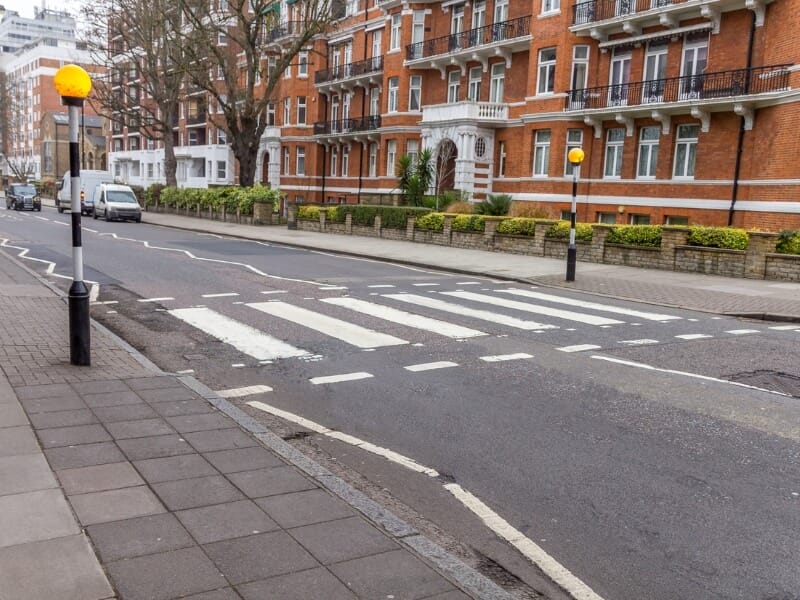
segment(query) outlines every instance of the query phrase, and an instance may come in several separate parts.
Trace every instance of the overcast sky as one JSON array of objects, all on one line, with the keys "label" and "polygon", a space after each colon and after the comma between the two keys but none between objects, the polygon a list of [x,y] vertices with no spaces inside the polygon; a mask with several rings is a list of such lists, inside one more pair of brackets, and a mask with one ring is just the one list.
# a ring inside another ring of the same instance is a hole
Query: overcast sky
[{"label": "overcast sky", "polygon": [[[0,5],[4,6],[7,10],[12,10],[17,12],[23,17],[34,18],[34,7],[42,8],[43,0],[0,0]],[[46,8],[57,10],[66,10],[77,17],[79,2],[76,0],[44,0]]]}]

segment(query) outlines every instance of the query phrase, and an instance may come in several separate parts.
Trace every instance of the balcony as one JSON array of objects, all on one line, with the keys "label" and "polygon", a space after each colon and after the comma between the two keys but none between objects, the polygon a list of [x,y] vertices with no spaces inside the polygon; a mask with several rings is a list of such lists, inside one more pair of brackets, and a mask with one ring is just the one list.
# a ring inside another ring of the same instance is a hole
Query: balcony
[{"label": "balcony", "polygon": [[314,124],[313,135],[319,137],[318,141],[325,143],[330,143],[347,139],[358,141],[365,139],[377,139],[376,131],[381,127],[381,115],[374,115],[355,118],[351,118],[329,121],[318,122]]},{"label": "balcony", "polygon": [[463,68],[468,61],[479,61],[487,70],[489,57],[502,56],[510,66],[512,53],[529,50],[531,35],[530,29],[531,15],[514,19],[458,33],[422,41],[407,46],[405,65],[411,68],[437,68],[444,74],[447,65],[457,64]]},{"label": "balcony", "polygon": [[279,44],[292,41],[296,37],[303,33],[307,24],[303,21],[287,21],[281,23],[266,34],[265,44]]},{"label": "balcony", "polygon": [[326,93],[333,90],[344,89],[350,91],[357,86],[368,88],[370,84],[379,83],[383,72],[383,56],[378,56],[371,58],[337,66],[315,72],[315,85],[321,93]]},{"label": "balcony", "polygon": [[463,122],[480,126],[494,126],[507,124],[508,116],[508,104],[498,103],[463,101],[458,103],[423,106],[421,125],[426,126],[445,123],[454,123]]}]

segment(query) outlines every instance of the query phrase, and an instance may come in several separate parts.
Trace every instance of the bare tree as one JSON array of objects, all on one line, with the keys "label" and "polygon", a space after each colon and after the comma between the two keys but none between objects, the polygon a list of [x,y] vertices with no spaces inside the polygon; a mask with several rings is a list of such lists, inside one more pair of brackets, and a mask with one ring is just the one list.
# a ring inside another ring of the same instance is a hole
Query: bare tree
[{"label": "bare tree", "polygon": [[449,139],[445,139],[440,142],[436,159],[435,178],[435,188],[437,196],[442,194],[447,191],[454,189],[455,173],[455,160],[457,157],[457,149],[453,141]]},{"label": "bare tree", "polygon": [[167,185],[176,186],[177,163],[174,152],[173,128],[177,125],[178,107],[185,78],[185,56],[181,31],[181,12],[175,0],[104,0],[94,3],[87,3],[83,10],[85,19],[90,25],[84,35],[96,63],[105,66],[107,77],[95,83],[91,101],[99,113],[108,118],[120,132],[126,125],[130,131],[137,131],[146,139],[163,142],[164,150],[164,169]]},{"label": "bare tree", "polygon": [[0,136],[2,136],[2,146],[1,153],[14,179],[26,181],[34,177],[36,172],[37,160],[23,148],[21,149],[17,147],[18,136],[25,136],[25,127],[23,104],[24,100],[20,95],[20,89],[17,81],[3,72],[0,76]]},{"label": "bare tree", "polygon": [[234,155],[239,163],[239,185],[248,187],[254,183],[260,139],[267,125],[265,117],[267,106],[276,100],[275,96],[282,74],[294,61],[300,51],[317,35],[327,30],[339,15],[338,10],[343,4],[335,0],[300,0],[291,7],[292,17],[279,14],[280,4],[273,0],[181,0],[184,21],[180,30],[185,37],[183,47],[191,67],[186,73],[193,85],[206,91],[216,107],[220,119],[216,124],[225,130]]}]

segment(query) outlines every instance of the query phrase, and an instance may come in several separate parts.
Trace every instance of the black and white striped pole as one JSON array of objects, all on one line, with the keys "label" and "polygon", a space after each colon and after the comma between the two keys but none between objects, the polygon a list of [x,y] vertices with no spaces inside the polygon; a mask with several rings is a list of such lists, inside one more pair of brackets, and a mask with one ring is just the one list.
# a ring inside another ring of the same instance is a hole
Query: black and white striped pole
[{"label": "black and white striped pole", "polygon": [[62,104],[68,107],[69,139],[69,155],[71,186],[71,216],[73,279],[68,295],[70,354],[70,364],[81,366],[89,366],[91,362],[90,351],[90,339],[89,292],[83,280],[83,264],[81,230],[80,179],[79,112],[91,89],[91,79],[88,73],[78,65],[70,64],[59,68],[54,77],[54,83],[57,93],[61,96]]},{"label": "black and white striped pole", "polygon": [[578,174],[580,165],[585,158],[585,154],[581,148],[573,148],[568,153],[568,160],[572,166],[573,175],[571,208],[570,219],[570,231],[567,255],[566,282],[571,282],[575,280],[575,274],[577,258],[576,235],[576,203]]}]

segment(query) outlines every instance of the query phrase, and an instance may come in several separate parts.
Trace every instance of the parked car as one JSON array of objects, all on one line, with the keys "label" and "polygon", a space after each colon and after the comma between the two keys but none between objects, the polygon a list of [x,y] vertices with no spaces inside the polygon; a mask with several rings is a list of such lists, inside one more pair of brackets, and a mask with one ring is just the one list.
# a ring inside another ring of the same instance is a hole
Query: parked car
[{"label": "parked car", "polygon": [[24,184],[16,183],[10,185],[6,191],[6,209],[12,208],[15,210],[32,210],[41,211],[41,200],[35,188],[32,184]]},{"label": "parked car", "polygon": [[[92,170],[80,170],[80,200],[81,214],[91,215],[93,210],[93,202],[94,191],[97,185],[103,183],[113,183],[113,178],[110,172],[106,171]],[[71,209],[71,175],[68,170],[60,181],[55,200],[56,206],[59,213]]]},{"label": "parked car", "polygon": [[133,191],[129,186],[114,184],[98,184],[94,190],[93,207],[93,216],[96,219],[102,216],[107,222],[113,219],[141,221],[141,208]]}]

